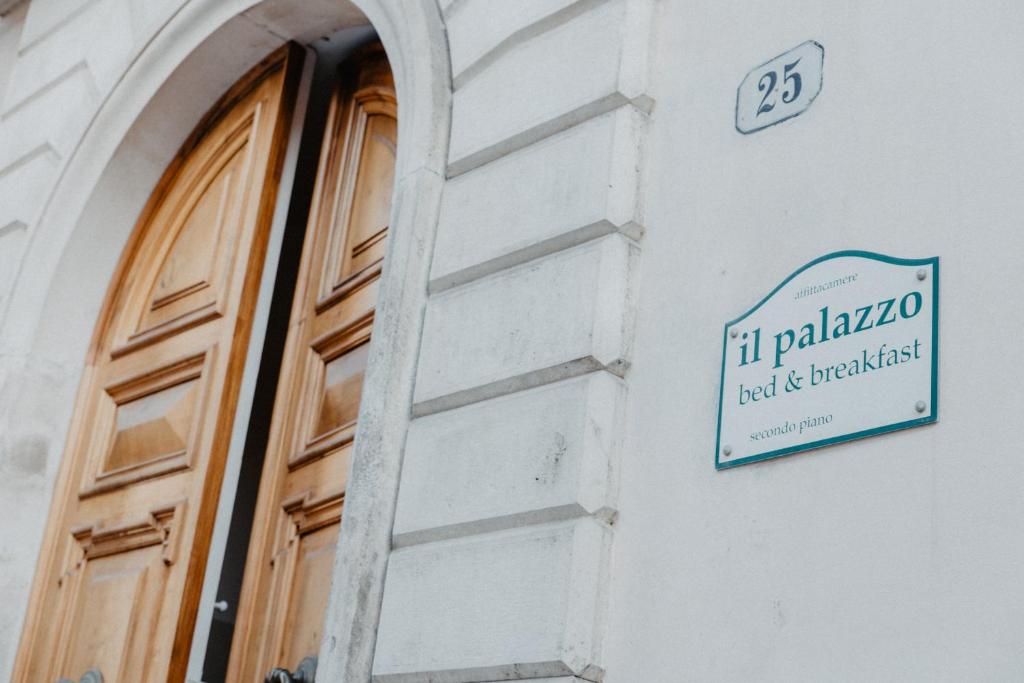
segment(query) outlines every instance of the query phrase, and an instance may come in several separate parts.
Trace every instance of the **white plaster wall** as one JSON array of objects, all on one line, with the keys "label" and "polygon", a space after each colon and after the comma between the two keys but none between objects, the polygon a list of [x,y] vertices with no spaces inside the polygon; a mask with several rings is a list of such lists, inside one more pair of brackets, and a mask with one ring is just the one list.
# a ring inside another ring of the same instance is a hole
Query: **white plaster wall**
[{"label": "white plaster wall", "polygon": [[[1024,7],[971,2],[751,3],[680,0],[529,0],[518,7],[496,0],[440,0],[452,55],[453,150],[438,143],[400,183],[396,217],[419,227],[439,222],[436,250],[425,227],[409,244],[388,325],[420,319],[429,279],[423,338],[394,341],[406,375],[380,384],[417,402],[411,430],[385,414],[386,392],[363,424],[385,425],[358,446],[381,456],[362,478],[366,492],[396,485],[403,442],[409,458],[398,495],[397,559],[384,587],[380,637],[359,617],[381,592],[359,569],[386,562],[390,520],[370,512],[346,518],[370,543],[339,562],[338,576],[352,588],[332,601],[327,633],[363,627],[361,651],[343,660],[332,636],[325,650],[337,672],[374,670],[382,681],[530,679],[562,683],[791,680],[1024,680],[1024,478],[1014,426],[1024,401],[1015,391],[1022,373],[1006,360],[1024,320],[1017,216],[1024,214],[1024,134],[1014,125],[1024,101],[1015,82],[1024,68]],[[28,244],[36,244],[30,265],[0,271],[18,285],[0,288],[0,602],[23,605],[85,343],[78,339],[53,364],[39,363],[33,341],[57,338],[57,325],[40,323],[46,301],[71,289],[58,266],[63,243],[84,244],[88,234],[36,234],[38,217],[97,107],[181,3],[134,0],[33,0],[0,21],[0,55],[18,53],[0,82],[0,263],[19,263]],[[804,262],[843,247],[943,258],[939,425],[719,473],[712,466],[722,326]],[[807,114],[749,137],[732,127],[736,86],[750,68],[809,38],[826,46],[824,91]],[[21,624],[17,618],[0,622],[0,678],[6,678]],[[254,23],[274,35],[290,35],[285,16]],[[96,312],[90,308],[60,322],[87,331]],[[97,305],[107,280],[98,276],[82,287]],[[448,49],[438,41],[409,45],[427,56]],[[97,254],[94,274],[109,271],[116,254]],[[445,184],[443,202],[418,204]],[[391,14],[391,35],[408,37]],[[658,7],[653,37],[646,10]]]},{"label": "white plaster wall", "polygon": [[[1021,217],[1024,213],[1024,129],[1018,124],[1024,100],[1019,83],[1024,67],[1024,7],[1018,3],[781,0],[770,3],[671,0],[661,3],[652,93],[658,103],[651,124],[651,163],[638,330],[630,379],[632,416],[622,476],[607,649],[607,683],[706,681],[1024,681],[1024,470],[1020,442],[1024,371],[1015,356],[1024,321]],[[816,256],[842,248],[862,248],[903,256],[941,256],[939,424],[722,472],[713,468],[722,324],[746,310],[793,270]],[[825,47],[824,88],[811,109],[798,118],[746,137],[733,128],[735,89],[749,69],[810,38]]]}]

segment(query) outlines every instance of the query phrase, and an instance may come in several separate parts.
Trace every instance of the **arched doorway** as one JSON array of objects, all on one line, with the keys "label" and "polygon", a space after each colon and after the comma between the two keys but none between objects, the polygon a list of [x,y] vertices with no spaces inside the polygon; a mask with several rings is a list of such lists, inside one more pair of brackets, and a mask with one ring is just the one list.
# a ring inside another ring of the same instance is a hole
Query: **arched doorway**
[{"label": "arched doorway", "polygon": [[[390,529],[388,499],[397,483],[397,458],[408,407],[402,405],[411,384],[412,360],[408,353],[418,335],[416,311],[423,299],[409,282],[425,282],[426,267],[420,246],[434,226],[422,218],[436,213],[440,162],[446,134],[445,70],[436,67],[437,50],[426,49],[418,58],[427,64],[417,66],[411,56],[402,56],[403,50],[424,49],[439,38],[439,22],[429,18],[416,28],[417,12],[396,3],[367,3],[365,8],[391,52],[400,94],[405,86],[410,105],[398,128],[409,131],[399,155],[393,232],[398,236],[405,224],[407,232],[392,245],[389,258],[395,264],[395,283],[382,285],[400,295],[385,299],[388,327],[372,352],[364,401],[377,404],[368,413],[374,424],[372,438],[362,440],[369,479],[361,471],[358,453],[346,504],[386,513],[360,516],[354,523],[353,542],[359,549],[340,563],[334,579],[340,590],[332,597],[333,645],[339,667],[366,657],[364,640],[347,647],[344,620],[356,612],[371,620],[379,594],[341,590],[346,581],[366,586],[366,576],[382,575]],[[132,144],[162,122],[152,111],[143,111],[120,137],[122,145],[113,151],[98,138],[121,126],[124,132],[126,114],[138,113],[138,92],[117,92],[137,84],[144,74],[129,73],[100,114],[55,191],[47,219],[58,234],[63,220],[67,244],[61,266],[76,262],[75,247],[83,242],[96,239],[109,244],[123,243],[124,228],[111,227],[111,213],[131,214],[131,198],[120,197],[110,206],[109,198],[117,195],[116,180],[131,171]],[[226,19],[225,4],[191,2],[172,19],[134,66],[152,73],[174,66],[188,66],[192,77],[201,72],[208,81],[224,77],[210,58],[216,56],[218,40],[223,49],[239,9],[251,10],[250,3],[232,3],[233,18]],[[96,283],[76,293],[57,277],[50,282],[46,306],[49,320],[65,307],[95,306]],[[295,16],[305,16],[306,27],[295,21],[296,35],[324,22],[324,13],[292,6]],[[44,320],[36,334],[43,341],[39,349],[52,348],[56,331]],[[113,157],[102,169],[88,168],[90,153]],[[105,265],[79,262],[74,272],[102,272]],[[216,595],[206,589],[199,605],[200,612],[211,606]],[[284,10],[290,3],[258,4],[259,11]],[[374,358],[386,355],[399,358],[398,363],[375,366]],[[340,3],[322,3],[341,14],[352,9]],[[63,211],[78,204],[78,215],[62,216]],[[190,44],[194,47],[183,59],[180,43]],[[149,102],[160,102],[168,91],[160,90]],[[169,57],[158,52],[174,43]],[[160,45],[166,33],[176,42]],[[133,191],[146,184],[136,176]],[[168,121],[163,130],[173,130],[178,123]],[[396,356],[387,347],[406,352]],[[61,203],[66,196],[78,200]],[[277,40],[289,36],[275,33]]]}]

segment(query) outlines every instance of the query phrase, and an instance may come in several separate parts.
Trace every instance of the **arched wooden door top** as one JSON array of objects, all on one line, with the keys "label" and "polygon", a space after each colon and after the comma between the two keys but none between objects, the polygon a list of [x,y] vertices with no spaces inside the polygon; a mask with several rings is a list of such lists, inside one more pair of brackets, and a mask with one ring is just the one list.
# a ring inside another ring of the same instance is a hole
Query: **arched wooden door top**
[{"label": "arched wooden door top", "polygon": [[18,682],[78,679],[89,669],[100,670],[106,683],[183,680],[216,504],[235,407],[297,81],[300,57],[292,48],[283,48],[263,61],[225,95],[187,141],[158,184],[129,241],[107,295],[90,348],[50,516],[14,676]]}]

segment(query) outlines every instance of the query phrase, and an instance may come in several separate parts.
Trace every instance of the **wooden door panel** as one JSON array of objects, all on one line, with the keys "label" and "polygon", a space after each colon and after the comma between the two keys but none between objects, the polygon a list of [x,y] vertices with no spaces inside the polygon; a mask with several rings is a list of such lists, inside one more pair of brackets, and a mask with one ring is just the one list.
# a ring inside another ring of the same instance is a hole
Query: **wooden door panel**
[{"label": "wooden door panel", "polygon": [[330,305],[336,296],[346,292],[354,276],[377,274],[383,258],[393,190],[397,132],[394,91],[390,73],[378,64],[366,64],[354,79],[354,89],[338,102],[330,131],[333,147],[329,152],[331,162],[325,184],[331,183],[330,211],[323,217],[330,221],[327,253],[319,289],[319,307]]},{"label": "wooden door panel", "polygon": [[351,455],[386,241],[393,188],[397,124],[393,80],[380,44],[368,47],[344,65],[330,107],[290,320],[237,617],[228,675],[232,683],[258,683],[273,666],[294,669],[304,658],[318,654],[344,503],[345,484]]},{"label": "wooden door panel", "polygon": [[[351,286],[353,279],[348,280],[349,288],[342,291],[343,295],[327,299],[328,303],[318,302],[314,314],[306,323],[308,330],[306,334],[310,341],[310,346],[319,346],[329,338],[337,335],[340,330],[373,316],[379,290],[379,271],[367,280],[355,282],[357,286]],[[356,274],[360,277],[364,274]]]},{"label": "wooden door panel", "polygon": [[367,339],[329,359],[323,356],[323,372],[321,398],[314,434],[316,439],[355,423],[358,412],[364,372],[368,358],[369,347]]},{"label": "wooden door panel", "polygon": [[385,114],[366,115],[365,103],[357,101],[358,117],[366,116],[365,130],[361,136],[358,164],[350,205],[345,244],[341,252],[340,267],[331,284],[336,288],[354,273],[376,263],[382,259],[390,209],[390,197],[394,179],[396,121]]},{"label": "wooden door panel", "polygon": [[270,530],[266,537],[268,553],[265,570],[257,575],[264,584],[251,607],[256,616],[252,623],[248,642],[236,639],[235,646],[245,646],[253,666],[251,681],[261,681],[264,673],[275,665],[293,668],[307,656],[316,655],[319,649],[344,499],[344,494],[352,448],[351,442],[313,462],[298,466],[285,480],[271,518]]},{"label": "wooden door panel", "polygon": [[300,51],[287,47],[268,57],[229,91],[200,124],[161,179],[126,248],[102,310],[88,358],[54,500],[14,678],[19,683],[50,683],[62,677],[78,680],[88,669],[99,668],[106,683],[140,683],[183,680],[245,355],[300,62]]},{"label": "wooden door panel", "polygon": [[288,522],[294,533],[289,554],[280,558],[290,564],[284,584],[287,590],[281,599],[287,610],[283,620],[284,628],[282,647],[278,661],[288,663],[300,662],[307,655],[318,652],[323,630],[326,605],[325,597],[329,590],[340,523],[342,503],[341,495],[323,500],[303,501],[296,510],[288,511]]},{"label": "wooden door panel", "polygon": [[144,675],[137,660],[132,662],[134,624],[153,622],[153,601],[146,598],[152,591],[161,587],[146,579],[160,579],[160,571],[150,574],[153,551],[138,551],[130,554],[142,557],[126,557],[112,556],[88,562],[78,577],[69,577],[69,582],[75,578],[69,602],[74,606],[68,612],[74,622],[92,624],[90,629],[75,629],[69,632],[65,652],[55,673],[62,671],[86,671],[94,667],[115,680],[124,680],[129,673]]},{"label": "wooden door panel", "polygon": [[194,431],[199,375],[195,374],[168,386],[150,387],[150,392],[122,402],[112,395],[117,405],[115,412],[114,438],[104,460],[101,475],[107,475],[148,464],[171,457],[184,456],[191,435]]},{"label": "wooden door panel", "polygon": [[206,177],[201,177],[191,196],[183,198],[192,209],[180,217],[171,246],[160,267],[150,297],[150,305],[146,308],[135,334],[140,334],[204,307],[217,304],[225,273],[224,255],[231,249],[227,241],[231,231],[231,223],[238,219],[239,183],[245,172],[247,135],[217,150],[217,154],[224,157],[208,167]]},{"label": "wooden door panel", "polygon": [[372,312],[341,328],[334,334],[312,339],[306,354],[308,369],[305,374],[308,380],[298,388],[305,400],[299,405],[302,421],[296,424],[294,444],[287,461],[290,471],[353,440],[362,386],[362,381],[368,356],[370,335],[373,319]]},{"label": "wooden door panel", "polygon": [[150,220],[164,227],[159,236],[143,246],[145,253],[140,253],[140,259],[156,265],[138,276],[124,302],[126,306],[138,313],[119,322],[118,341],[112,350],[112,357],[117,358],[223,316],[229,303],[224,300],[225,293],[232,291],[230,279],[235,271],[241,222],[252,219],[246,210],[253,199],[248,181],[263,170],[259,158],[265,147],[258,138],[263,133],[259,128],[263,105],[259,102],[243,115],[229,116],[222,121],[217,136],[204,138],[192,153],[194,167],[184,168]]},{"label": "wooden door panel", "polygon": [[203,417],[207,415],[208,379],[214,374],[210,366],[215,356],[215,346],[204,352],[187,356],[128,377],[119,378],[103,387],[97,398],[97,411],[91,427],[99,433],[93,440],[96,452],[85,455],[93,464],[91,477],[87,475],[78,495],[83,498],[106,492],[150,478],[189,468],[194,455],[201,447],[199,440],[203,432]]},{"label": "wooden door panel", "polygon": [[148,680],[146,647],[150,644],[163,601],[169,575],[167,568],[177,563],[185,502],[178,502],[156,507],[136,519],[106,520],[74,528],[64,570],[58,579],[59,605],[55,619],[61,624],[61,636],[49,680],[55,680],[62,672],[98,669],[111,681]]}]

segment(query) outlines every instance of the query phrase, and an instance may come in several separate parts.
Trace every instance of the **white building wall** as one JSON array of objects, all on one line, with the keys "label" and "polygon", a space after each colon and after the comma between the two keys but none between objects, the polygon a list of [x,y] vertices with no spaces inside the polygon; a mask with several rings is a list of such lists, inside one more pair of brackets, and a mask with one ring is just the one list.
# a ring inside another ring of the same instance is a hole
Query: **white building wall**
[{"label": "white building wall", "polygon": [[[448,32],[453,88],[451,141],[398,501],[373,671],[381,682],[532,680],[548,683],[791,680],[1022,680],[1024,619],[1024,470],[1018,462],[1014,417],[1024,409],[1011,344],[1024,322],[1017,216],[1023,214],[1018,74],[1024,72],[1023,9],[1011,4],[864,1],[855,5],[791,0],[773,4],[679,0],[439,0]],[[939,424],[720,473],[713,466],[722,323],[748,308],[795,268],[822,254],[846,247],[942,259],[940,413]],[[0,520],[0,602],[23,612],[67,420],[25,400],[43,388],[71,402],[80,369],[71,354],[49,365],[29,360],[41,307],[10,305],[15,287],[46,293],[57,263],[21,267],[29,241],[50,239],[34,229],[60,172],[101,102],[156,31],[185,0],[30,0],[0,18]],[[733,128],[735,88],[750,68],[810,38],[823,43],[826,56],[823,92],[805,115],[747,137]],[[0,679],[7,678],[20,629],[20,618],[0,621]]]},{"label": "white building wall", "polygon": [[[1017,122],[1024,107],[1018,76],[1024,71],[1024,6],[1014,3],[905,1],[743,3],[674,1],[660,3],[652,92],[658,103],[650,126],[651,162],[638,329],[630,378],[632,418],[625,454],[614,552],[607,681],[1024,681],[1024,476],[1019,425],[1024,403],[1014,345],[1024,324],[1021,218],[1024,213],[1024,131]],[[939,422],[932,425],[716,473],[713,466],[723,323],[746,311],[795,269],[822,254],[853,247],[905,257],[941,257]],[[736,86],[751,68],[811,38],[825,49],[823,90],[808,112],[747,137],[733,128]]]}]

